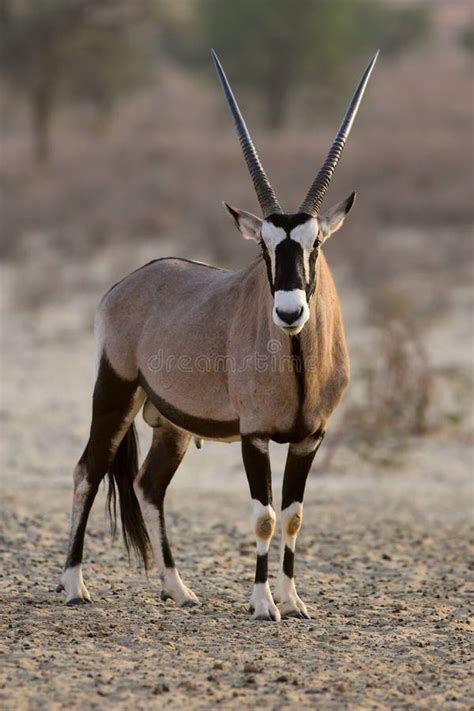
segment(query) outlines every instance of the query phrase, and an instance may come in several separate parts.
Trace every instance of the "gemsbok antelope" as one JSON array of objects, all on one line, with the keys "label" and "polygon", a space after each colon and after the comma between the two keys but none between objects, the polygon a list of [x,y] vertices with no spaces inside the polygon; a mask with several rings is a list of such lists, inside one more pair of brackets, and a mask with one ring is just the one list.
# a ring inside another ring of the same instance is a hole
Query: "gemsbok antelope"
[{"label": "gemsbok antelope", "polygon": [[[328,419],[340,401],[349,379],[349,361],[339,302],[332,276],[321,248],[330,235],[341,227],[354,202],[356,193],[324,212],[319,211],[350,131],[377,56],[367,66],[325,160],[297,213],[284,213],[267,178],[219,60],[213,51],[213,59],[263,214],[263,218],[224,204],[244,238],[257,241],[262,252],[248,268],[235,272],[180,258],[163,258],[152,261],[124,278],[107,292],[97,309],[96,332],[99,363],[93,398],[90,438],[74,472],[72,522],[66,562],[58,589],[66,590],[66,604],[73,605],[91,601],[81,571],[84,537],[89,513],[102,478],[109,474],[109,509],[114,524],[117,486],[125,545],[140,554],[146,569],[151,552],[158,563],[163,599],[172,598],[178,606],[197,605],[196,595],[181,581],[167,538],[164,514],[164,496],[192,438],[240,442],[252,500],[257,557],[255,579],[250,601],[254,620],[278,620],[283,616],[309,618],[306,606],[297,594],[294,579],[294,558],[296,539],[302,523],[305,484],[312,462],[325,434]],[[282,547],[275,599],[270,589],[267,574],[269,545],[277,522],[273,507],[268,441],[289,444],[283,483],[281,511]],[[135,418],[142,406],[144,419],[153,428],[152,445],[142,466],[138,471]]]}]

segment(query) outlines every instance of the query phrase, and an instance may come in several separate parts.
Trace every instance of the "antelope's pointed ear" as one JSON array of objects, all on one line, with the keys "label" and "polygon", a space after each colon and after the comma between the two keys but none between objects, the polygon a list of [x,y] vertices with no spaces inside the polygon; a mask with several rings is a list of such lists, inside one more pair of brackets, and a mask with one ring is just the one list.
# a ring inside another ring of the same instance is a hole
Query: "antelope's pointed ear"
[{"label": "antelope's pointed ear", "polygon": [[355,203],[356,194],[354,191],[347,199],[335,205],[320,216],[319,221],[323,241],[327,239],[333,233],[339,229],[343,225],[345,218]]},{"label": "antelope's pointed ear", "polygon": [[262,220],[251,213],[231,207],[227,203],[223,202],[223,205],[229,213],[233,219],[235,224],[245,239],[252,239],[256,241],[260,241],[260,235]]}]

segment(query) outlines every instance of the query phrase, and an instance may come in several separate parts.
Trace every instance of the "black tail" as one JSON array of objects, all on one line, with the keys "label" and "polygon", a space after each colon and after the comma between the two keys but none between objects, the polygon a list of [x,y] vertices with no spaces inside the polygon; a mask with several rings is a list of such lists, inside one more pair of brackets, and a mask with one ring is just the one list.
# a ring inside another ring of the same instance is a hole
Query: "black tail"
[{"label": "black tail", "polygon": [[128,554],[132,548],[137,556],[143,560],[145,570],[148,569],[150,542],[137,497],[132,484],[138,472],[138,440],[135,426],[133,423],[122,441],[117,451],[115,458],[108,474],[109,489],[107,495],[107,506],[111,523],[113,535],[116,535],[116,484],[118,489],[123,538]]}]

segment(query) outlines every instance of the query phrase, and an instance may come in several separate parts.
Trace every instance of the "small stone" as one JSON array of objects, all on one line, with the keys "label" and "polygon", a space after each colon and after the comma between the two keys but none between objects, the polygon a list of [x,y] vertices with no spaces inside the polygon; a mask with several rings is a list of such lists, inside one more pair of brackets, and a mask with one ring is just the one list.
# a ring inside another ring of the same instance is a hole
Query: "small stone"
[{"label": "small stone", "polygon": [[244,673],[258,673],[262,670],[253,663],[248,662],[250,663],[245,663],[243,669]]},{"label": "small stone", "polygon": [[180,688],[182,688],[188,691],[194,691],[196,690],[196,686],[192,681],[186,680],[180,684]]},{"label": "small stone", "polygon": [[406,610],[407,608],[406,604],[404,602],[400,601],[401,602],[397,602],[394,607],[394,612],[400,612]]},{"label": "small stone", "polygon": [[278,683],[287,683],[288,681],[288,677],[285,675],[280,675],[274,680]]},{"label": "small stone", "polygon": [[154,687],[153,692],[152,690],[153,695],[160,695],[164,693],[169,692],[169,686],[166,682],[161,682]]},{"label": "small stone", "polygon": [[222,661],[218,660],[214,662],[213,668],[217,670],[221,670],[223,669],[223,665]]}]

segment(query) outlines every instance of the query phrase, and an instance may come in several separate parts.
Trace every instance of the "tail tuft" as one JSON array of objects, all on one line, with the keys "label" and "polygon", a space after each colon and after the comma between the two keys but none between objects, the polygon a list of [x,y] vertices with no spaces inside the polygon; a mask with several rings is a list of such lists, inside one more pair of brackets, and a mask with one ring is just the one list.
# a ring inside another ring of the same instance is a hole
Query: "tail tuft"
[{"label": "tail tuft", "polygon": [[133,423],[119,446],[115,458],[108,474],[109,486],[107,496],[107,504],[113,535],[116,536],[116,502],[117,498],[116,489],[117,485],[124,543],[129,555],[132,548],[138,557],[143,560],[144,568],[148,571],[150,547],[150,542],[137,497],[134,490],[133,484],[139,468],[138,459],[138,442],[136,429]]}]

